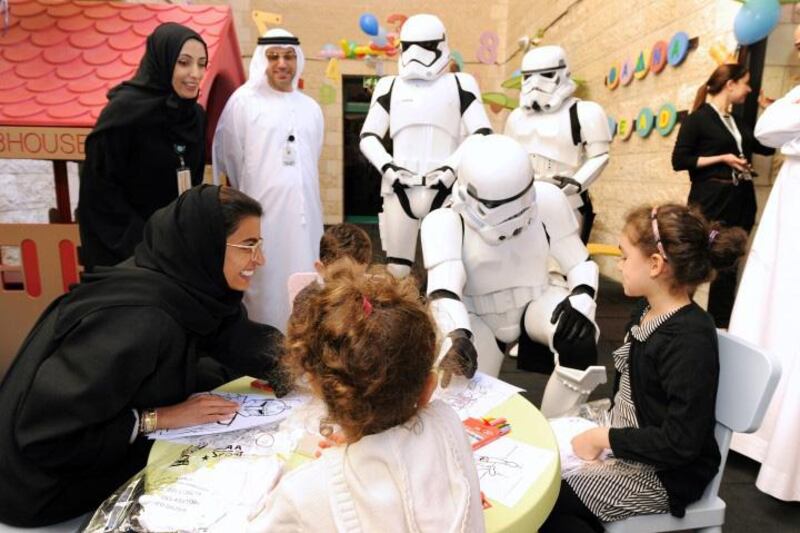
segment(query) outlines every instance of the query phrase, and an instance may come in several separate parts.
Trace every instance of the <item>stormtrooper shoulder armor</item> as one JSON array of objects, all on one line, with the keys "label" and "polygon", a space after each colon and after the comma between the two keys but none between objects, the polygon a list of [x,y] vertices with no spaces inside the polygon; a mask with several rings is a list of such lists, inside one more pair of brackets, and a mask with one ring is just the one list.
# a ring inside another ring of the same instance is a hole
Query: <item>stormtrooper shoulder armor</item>
[{"label": "stormtrooper shoulder armor", "polygon": [[391,96],[396,79],[396,76],[385,76],[379,79],[373,91],[369,112],[365,120],[361,133],[362,138],[366,135],[374,135],[380,138],[384,136],[388,127],[391,104]]},{"label": "stormtrooper shoulder armor", "polygon": [[603,142],[607,143],[611,141],[611,137],[608,124],[608,119],[602,107],[595,102],[589,101],[577,101],[577,113],[580,126],[581,140],[586,143]]},{"label": "stormtrooper shoulder armor", "polygon": [[489,134],[492,132],[490,123],[483,107],[482,99],[479,87],[474,77],[467,73],[455,73],[454,75],[458,88],[461,115],[468,134]]},{"label": "stormtrooper shoulder armor", "polygon": [[[431,294],[438,290],[445,290],[461,298],[466,279],[466,271],[462,259],[463,225],[461,217],[451,209],[445,208],[433,211],[424,218],[421,227],[421,236],[424,264],[428,272],[427,289],[427,294]],[[469,320],[465,319],[461,327],[469,328]],[[466,311],[462,309],[465,316]]]},{"label": "stormtrooper shoulder armor", "polygon": [[431,212],[423,220],[421,226],[421,240],[424,262],[424,266],[429,269],[447,261],[461,260],[463,235],[464,231],[462,217],[450,208],[443,208]]},{"label": "stormtrooper shoulder armor", "polygon": [[378,104],[385,109],[388,114],[390,110],[391,93],[397,77],[395,76],[384,76],[379,79],[373,91],[371,106]]},{"label": "stormtrooper shoulder armor", "polygon": [[537,181],[535,183],[537,204],[541,219],[550,238],[551,243],[559,240],[573,233],[577,234],[579,227],[571,206],[565,194],[557,186],[547,182]]}]

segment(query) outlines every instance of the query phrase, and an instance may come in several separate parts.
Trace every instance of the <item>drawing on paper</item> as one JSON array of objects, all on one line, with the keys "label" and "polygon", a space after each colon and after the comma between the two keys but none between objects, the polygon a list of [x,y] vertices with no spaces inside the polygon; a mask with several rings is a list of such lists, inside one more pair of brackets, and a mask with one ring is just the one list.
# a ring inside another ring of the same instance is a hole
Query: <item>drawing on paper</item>
[{"label": "drawing on paper", "polygon": [[241,407],[231,419],[223,421],[204,424],[182,428],[159,430],[148,435],[148,438],[178,441],[190,437],[194,438],[193,442],[200,440],[208,442],[207,436],[211,435],[243,430],[267,425],[284,420],[294,408],[303,403],[305,399],[300,397],[276,399],[262,395],[219,392],[214,394],[226,399],[239,403]]},{"label": "drawing on paper", "polygon": [[485,476],[498,477],[510,477],[517,474],[521,467],[520,463],[504,458],[498,457],[478,456],[476,464],[479,480]]}]

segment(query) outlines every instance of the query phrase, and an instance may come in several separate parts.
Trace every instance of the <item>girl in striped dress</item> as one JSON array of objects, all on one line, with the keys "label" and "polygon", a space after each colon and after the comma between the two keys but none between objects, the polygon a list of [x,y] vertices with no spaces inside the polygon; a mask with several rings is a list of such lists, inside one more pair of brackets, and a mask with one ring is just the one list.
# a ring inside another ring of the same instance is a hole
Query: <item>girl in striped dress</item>
[{"label": "girl in striped dress", "polygon": [[[712,317],[690,299],[697,285],[712,278],[717,269],[731,268],[743,253],[747,235],[740,229],[710,224],[695,210],[671,203],[660,207],[635,209],[628,216],[619,242],[622,255],[619,265],[625,295],[645,299],[633,315],[626,332],[624,345],[613,353],[616,376],[610,427],[598,427],[581,433],[572,440],[574,454],[588,462],[565,475],[556,506],[540,531],[603,531],[603,523],[641,514],[667,513],[682,517],[688,504],[698,499],[719,468],[720,456],[714,436],[714,416],[719,367],[716,331]],[[596,460],[605,449],[611,450],[606,459]]]}]

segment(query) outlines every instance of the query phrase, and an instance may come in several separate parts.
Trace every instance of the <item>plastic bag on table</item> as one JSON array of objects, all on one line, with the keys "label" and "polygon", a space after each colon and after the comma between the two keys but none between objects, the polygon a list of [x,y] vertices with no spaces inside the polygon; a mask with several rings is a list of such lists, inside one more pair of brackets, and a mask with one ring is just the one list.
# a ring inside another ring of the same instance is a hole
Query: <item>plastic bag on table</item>
[{"label": "plastic bag on table", "polygon": [[233,444],[219,449],[205,442],[184,447],[177,457],[154,462],[146,467],[122,486],[99,506],[84,531],[89,533],[122,532],[156,532],[179,531],[227,532],[244,530],[249,517],[262,507],[265,499],[278,480],[282,469],[282,461],[275,455],[259,455],[242,452],[241,448]]}]

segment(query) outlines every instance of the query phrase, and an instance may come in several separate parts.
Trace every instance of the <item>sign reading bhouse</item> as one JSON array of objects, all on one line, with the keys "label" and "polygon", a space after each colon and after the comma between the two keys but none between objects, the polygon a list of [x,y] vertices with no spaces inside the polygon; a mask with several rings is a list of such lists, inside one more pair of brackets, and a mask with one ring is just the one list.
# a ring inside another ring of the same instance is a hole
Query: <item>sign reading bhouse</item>
[{"label": "sign reading bhouse", "polygon": [[16,127],[0,125],[0,158],[62,160],[79,161],[85,159],[85,150],[84,143],[91,129],[87,128]]}]

